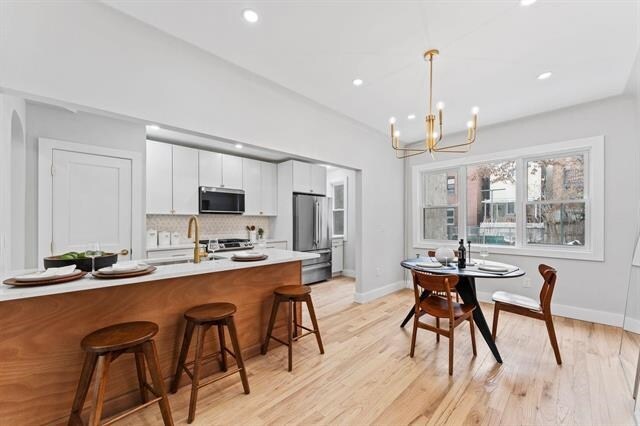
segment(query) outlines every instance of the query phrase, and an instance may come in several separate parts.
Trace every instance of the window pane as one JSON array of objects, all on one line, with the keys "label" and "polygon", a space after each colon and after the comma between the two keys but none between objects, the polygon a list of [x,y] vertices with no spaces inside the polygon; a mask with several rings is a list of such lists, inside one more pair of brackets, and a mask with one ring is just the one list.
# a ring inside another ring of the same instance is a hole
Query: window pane
[{"label": "window pane", "polygon": [[344,211],[340,210],[341,211],[333,211],[333,235],[344,235]]},{"label": "window pane", "polygon": [[344,207],[344,187],[343,183],[338,185],[334,185],[333,187],[334,205],[334,209],[343,209]]},{"label": "window pane", "polygon": [[585,202],[577,203],[563,203],[551,204],[543,203],[527,205],[527,242],[530,244],[571,245],[582,246],[585,244]]},{"label": "window pane", "polygon": [[458,211],[457,207],[435,207],[433,208],[423,208],[423,238],[429,240],[458,240]]},{"label": "window pane", "polygon": [[505,161],[505,162],[481,164],[467,167],[467,239],[474,243],[506,245],[515,245],[516,225],[515,203],[516,199],[516,161]]},{"label": "window pane", "polygon": [[458,203],[457,192],[457,170],[444,171],[425,173],[422,176],[422,199],[424,207],[433,206],[444,206]]},{"label": "window pane", "polygon": [[565,200],[574,200],[584,198],[584,154],[537,160],[527,162],[527,179],[528,201]]}]

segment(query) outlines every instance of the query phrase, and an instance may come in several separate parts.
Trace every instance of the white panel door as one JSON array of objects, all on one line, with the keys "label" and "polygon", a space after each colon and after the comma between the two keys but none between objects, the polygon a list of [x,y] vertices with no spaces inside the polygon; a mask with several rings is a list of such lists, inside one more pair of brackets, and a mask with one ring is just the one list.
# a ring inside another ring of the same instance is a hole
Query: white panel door
[{"label": "white panel door", "polygon": [[240,157],[222,154],[222,187],[232,189],[243,189],[243,173],[242,169],[243,165],[243,159]]},{"label": "white panel door", "polygon": [[293,164],[293,192],[310,193],[312,188],[311,181],[311,164],[294,161]]},{"label": "white panel door", "polygon": [[261,162],[261,199],[262,203],[261,210],[264,215],[273,216],[277,216],[277,165],[272,163]]},{"label": "white panel door", "polygon": [[71,251],[84,251],[91,248],[97,241],[103,251],[118,252],[125,249],[131,252],[132,236],[132,160],[54,149],[52,156],[53,163],[52,174],[52,254],[60,254]]},{"label": "white panel door", "polygon": [[326,168],[322,166],[312,165],[311,168],[311,189],[313,194],[326,195]]},{"label": "white panel door", "polygon": [[198,193],[199,189],[198,184],[199,179],[198,166],[198,150],[190,148],[174,145],[173,148],[173,214],[193,215],[199,212],[198,206],[199,200]]},{"label": "white panel door", "polygon": [[146,210],[147,214],[170,214],[172,210],[172,146],[169,144],[147,141],[146,162]]},{"label": "white panel door", "polygon": [[222,180],[222,154],[206,151],[199,151],[199,186],[216,187],[221,187],[223,183]]},{"label": "white panel door", "polygon": [[245,196],[245,215],[258,215],[262,214],[261,176],[261,162],[259,161],[245,158],[242,159],[243,181]]}]

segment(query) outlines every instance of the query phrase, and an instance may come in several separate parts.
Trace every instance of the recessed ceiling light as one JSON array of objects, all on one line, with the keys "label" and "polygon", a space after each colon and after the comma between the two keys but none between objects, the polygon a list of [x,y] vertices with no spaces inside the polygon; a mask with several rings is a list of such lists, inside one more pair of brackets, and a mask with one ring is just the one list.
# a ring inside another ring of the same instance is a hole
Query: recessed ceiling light
[{"label": "recessed ceiling light", "polygon": [[408,120],[412,120],[416,118],[416,115],[414,114],[409,114],[407,117]]},{"label": "recessed ceiling light", "polygon": [[155,131],[160,129],[160,127],[159,126],[155,124],[150,124],[152,125],[147,125],[147,130],[150,130]]},{"label": "recessed ceiling light", "polygon": [[545,72],[541,74],[536,78],[539,80],[545,80],[551,77],[552,76],[552,72]]},{"label": "recessed ceiling light", "polygon": [[525,7],[533,5],[537,0],[520,0],[520,5]]},{"label": "recessed ceiling light", "polygon": [[357,87],[361,86],[363,84],[363,80],[358,78],[357,78],[353,80],[353,85]]},{"label": "recessed ceiling light", "polygon": [[254,10],[250,9],[245,9],[242,14],[242,15],[245,20],[246,21],[250,23],[256,23],[259,19],[259,15]]},{"label": "recessed ceiling light", "polygon": [[235,144],[235,148],[238,149],[242,149],[243,147],[243,145],[238,143],[239,144]]}]

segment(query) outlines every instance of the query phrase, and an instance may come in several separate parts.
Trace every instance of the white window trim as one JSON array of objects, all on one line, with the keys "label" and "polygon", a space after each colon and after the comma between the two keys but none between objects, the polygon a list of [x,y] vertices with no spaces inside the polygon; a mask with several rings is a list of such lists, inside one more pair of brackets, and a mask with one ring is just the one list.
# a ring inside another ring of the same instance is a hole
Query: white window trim
[{"label": "white window trim", "polygon": [[[441,247],[442,246],[456,248],[458,243],[454,241],[423,240],[421,233],[420,174],[426,171],[434,171],[458,168],[458,185],[459,197],[458,201],[459,237],[466,239],[466,166],[480,163],[515,160],[517,173],[516,194],[516,246],[490,246],[490,253],[543,257],[573,259],[593,261],[604,261],[604,182],[605,176],[604,163],[604,136],[596,136],[586,138],[547,144],[495,153],[476,155],[412,166],[412,187],[410,205],[412,213],[412,237],[413,247],[417,249]],[[588,207],[586,223],[587,235],[586,245],[581,247],[529,245],[524,243],[524,206],[526,202],[526,180],[524,172],[524,164],[526,160],[535,157],[574,153],[578,151],[588,151],[588,161],[586,168],[587,181],[585,185],[587,192],[585,199]]]},{"label": "white window trim", "polygon": [[[331,190],[331,208],[332,234],[332,238],[340,238],[344,241],[347,241],[348,229],[348,181],[347,177],[343,177],[345,178],[333,180],[329,182]],[[344,206],[343,209],[336,209],[343,211],[344,218],[343,227],[344,234],[334,234],[333,217],[334,205],[335,199],[334,186],[343,184],[343,202]]]}]

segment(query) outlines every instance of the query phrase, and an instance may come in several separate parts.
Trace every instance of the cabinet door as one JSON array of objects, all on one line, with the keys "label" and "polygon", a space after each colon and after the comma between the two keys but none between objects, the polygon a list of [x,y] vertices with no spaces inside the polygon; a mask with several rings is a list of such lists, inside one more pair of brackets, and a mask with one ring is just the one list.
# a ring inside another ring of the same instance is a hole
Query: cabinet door
[{"label": "cabinet door", "polygon": [[272,163],[262,162],[260,163],[261,169],[261,214],[272,216],[277,216],[277,165]]},{"label": "cabinet door", "polygon": [[173,212],[176,214],[198,214],[198,182],[199,178],[198,169],[198,150],[190,148],[173,145]]},{"label": "cabinet door", "polygon": [[232,189],[243,189],[243,170],[242,172],[243,159],[240,157],[222,154],[222,187]]},{"label": "cabinet door", "polygon": [[312,165],[311,168],[311,190],[313,194],[326,195],[326,168],[322,166]]},{"label": "cabinet door", "polygon": [[222,154],[206,151],[199,151],[199,186],[214,187],[221,187],[222,183]]},{"label": "cabinet door", "polygon": [[261,203],[262,205],[261,182],[261,161],[243,158],[242,161],[242,171],[243,175],[242,179],[245,193],[245,215],[260,215],[262,210]]},{"label": "cabinet door", "polygon": [[337,244],[334,242],[332,246],[332,273],[341,272],[343,269],[343,245]]},{"label": "cabinet door", "polygon": [[312,188],[311,181],[311,164],[294,161],[293,164],[293,192],[310,193]]},{"label": "cabinet door", "polygon": [[147,141],[146,146],[146,210],[147,214],[171,214],[172,210],[172,145],[157,142]]}]

